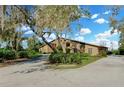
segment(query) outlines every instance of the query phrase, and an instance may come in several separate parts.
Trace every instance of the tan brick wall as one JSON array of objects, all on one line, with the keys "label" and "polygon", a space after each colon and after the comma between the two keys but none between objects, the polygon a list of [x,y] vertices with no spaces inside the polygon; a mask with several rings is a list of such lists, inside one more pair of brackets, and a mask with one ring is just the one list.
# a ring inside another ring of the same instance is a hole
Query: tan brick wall
[{"label": "tan brick wall", "polygon": [[[81,52],[85,51],[83,52],[88,53],[88,50],[89,48],[92,49],[92,54],[90,55],[94,56],[99,54],[99,47],[91,45],[85,44],[85,50],[83,47],[80,49],[81,44],[79,43],[68,40],[66,40],[66,42],[70,42],[70,46],[69,47],[67,47],[71,49],[75,47],[81,51],[79,52]],[[38,50],[41,51],[43,52],[41,53],[49,53],[53,52],[51,48],[47,45],[44,46]],[[64,40],[65,39],[61,39],[61,44],[65,46],[66,46],[66,44]],[[56,44],[56,48],[58,45],[58,41],[56,40],[52,42],[52,43]],[[70,51],[73,53],[73,50]]]},{"label": "tan brick wall", "polygon": [[92,54],[90,55],[94,56],[99,54],[99,50],[98,47],[89,45],[85,45],[85,53],[88,53],[88,49],[91,48],[92,50]]},{"label": "tan brick wall", "polygon": [[[44,46],[39,49],[40,52],[45,53],[49,53],[53,52],[51,48],[47,45]],[[51,43],[54,44],[52,43],[56,44],[56,48],[58,45],[58,41],[56,40]],[[62,39],[61,43],[64,43]]]},{"label": "tan brick wall", "polygon": [[40,52],[45,53],[51,53],[52,51],[52,49],[47,45],[46,45],[39,49]]}]

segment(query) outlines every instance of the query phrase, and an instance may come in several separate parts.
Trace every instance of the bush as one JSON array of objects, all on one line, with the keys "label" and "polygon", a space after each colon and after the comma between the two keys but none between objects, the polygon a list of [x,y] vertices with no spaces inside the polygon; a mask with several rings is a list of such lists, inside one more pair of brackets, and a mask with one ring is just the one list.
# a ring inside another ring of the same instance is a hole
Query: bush
[{"label": "bush", "polygon": [[29,50],[31,51],[27,50],[19,51],[17,52],[13,50],[5,49],[0,49],[0,59],[3,60],[3,59],[8,60],[16,59],[18,55],[19,58],[31,58],[36,57],[40,54],[39,53],[34,51],[35,50]]},{"label": "bush", "polygon": [[107,56],[107,52],[103,50],[104,51],[100,51],[100,56],[106,57]]},{"label": "bush", "polygon": [[118,50],[114,50],[113,49],[112,54],[117,55],[119,55],[119,51]]},{"label": "bush", "polygon": [[19,58],[28,58],[28,51],[19,51],[18,54]]},{"label": "bush", "polygon": [[92,56],[88,53],[81,53],[81,56],[86,57]]},{"label": "bush", "polygon": [[119,54],[122,55],[124,55],[124,49],[122,48],[119,49]]},{"label": "bush", "polygon": [[15,59],[16,59],[16,51],[10,50],[5,50],[4,53],[4,59],[10,60]]},{"label": "bush", "polygon": [[27,50],[23,51],[19,51],[18,53],[18,56],[21,58],[32,58],[38,56],[38,52],[37,52],[33,50]]},{"label": "bush", "polygon": [[74,53],[66,53],[68,54],[64,53],[52,53],[49,57],[49,61],[52,63],[56,63],[69,64],[78,64],[82,63],[83,58],[84,59],[88,59],[89,55],[88,54]]},{"label": "bush", "polygon": [[29,50],[28,53],[28,57],[31,58],[36,57],[38,53],[37,52],[33,50]]},{"label": "bush", "polygon": [[112,51],[108,51],[107,54],[108,55],[112,55]]},{"label": "bush", "polygon": [[11,60],[16,58],[16,51],[12,50],[4,49],[0,49],[0,58],[4,59]]},{"label": "bush", "polygon": [[3,54],[3,49],[0,49],[0,58],[3,58],[4,52]]}]

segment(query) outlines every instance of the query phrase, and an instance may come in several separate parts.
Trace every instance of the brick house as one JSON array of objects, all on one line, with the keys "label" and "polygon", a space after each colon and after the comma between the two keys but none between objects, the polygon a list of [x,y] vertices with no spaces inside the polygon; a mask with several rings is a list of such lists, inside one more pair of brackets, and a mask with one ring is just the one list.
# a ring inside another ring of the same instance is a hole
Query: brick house
[{"label": "brick house", "polygon": [[[62,46],[67,48],[65,49],[69,49],[67,50],[71,52],[69,53],[81,52],[88,53],[92,55],[92,56],[99,55],[101,51],[103,51],[107,52],[108,48],[107,47],[95,45],[87,43],[74,40],[67,39],[61,38],[61,40],[60,40],[62,45],[64,45]],[[42,46],[41,47],[39,50],[40,52],[45,53],[49,53],[53,52],[52,49],[47,45],[45,44]],[[59,44],[57,39],[54,40],[50,42],[52,46],[52,47],[56,48]]]}]

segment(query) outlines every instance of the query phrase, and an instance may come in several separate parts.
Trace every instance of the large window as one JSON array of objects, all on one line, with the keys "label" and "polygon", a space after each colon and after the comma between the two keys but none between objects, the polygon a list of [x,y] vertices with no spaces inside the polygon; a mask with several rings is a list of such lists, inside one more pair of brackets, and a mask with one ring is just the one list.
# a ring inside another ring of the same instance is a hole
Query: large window
[{"label": "large window", "polygon": [[92,48],[88,48],[88,53],[91,54],[92,54]]}]

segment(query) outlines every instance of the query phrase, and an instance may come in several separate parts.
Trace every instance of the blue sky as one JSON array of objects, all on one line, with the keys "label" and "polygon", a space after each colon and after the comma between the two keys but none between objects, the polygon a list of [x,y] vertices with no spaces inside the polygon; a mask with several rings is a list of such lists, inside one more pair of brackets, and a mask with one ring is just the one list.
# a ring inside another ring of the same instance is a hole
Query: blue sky
[{"label": "blue sky", "polygon": [[[104,45],[108,47],[110,48],[108,49],[116,49],[118,48],[119,34],[119,32],[118,34],[116,29],[115,32],[115,33],[111,35],[110,33],[112,29],[109,26],[109,18],[112,12],[110,6],[105,6],[97,5],[95,6],[90,5],[86,6],[79,6],[82,8],[86,8],[90,11],[91,15],[91,18],[86,18],[88,17],[82,16],[81,18],[74,22],[70,23],[71,31],[67,36],[66,38],[68,38],[80,41],[94,44],[99,45]],[[56,38],[54,34],[51,34],[51,35],[49,38],[48,35],[45,35],[45,37],[46,37],[48,41],[52,41],[51,40]],[[117,19],[121,19],[123,16],[124,9],[122,8],[119,15],[118,14]],[[23,35],[26,36],[32,36],[32,32],[28,27],[28,31]],[[80,28],[78,27],[79,25],[77,24],[80,24]],[[63,36],[64,38],[64,35]]]}]

